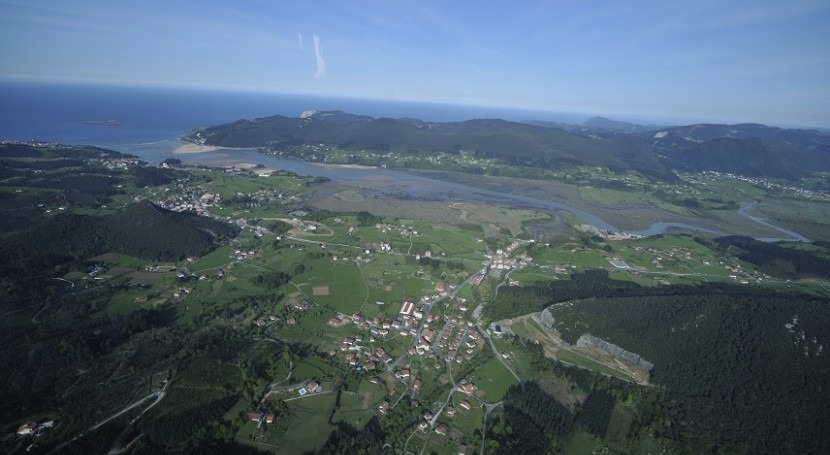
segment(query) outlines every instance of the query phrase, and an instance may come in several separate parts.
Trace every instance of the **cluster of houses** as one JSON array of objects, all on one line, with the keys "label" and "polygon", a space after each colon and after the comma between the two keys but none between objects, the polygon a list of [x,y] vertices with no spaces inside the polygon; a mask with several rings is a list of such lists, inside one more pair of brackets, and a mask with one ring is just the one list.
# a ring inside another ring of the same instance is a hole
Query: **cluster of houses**
[{"label": "cluster of houses", "polygon": [[457,363],[461,363],[473,357],[479,348],[478,342],[479,338],[479,333],[470,327],[474,324],[470,321],[466,322],[459,316],[453,316],[448,319],[441,336],[435,344],[435,348],[446,349],[446,359]]},{"label": "cluster of houses", "polygon": [[[692,255],[690,251],[682,248],[672,247],[665,251],[660,251],[654,248],[645,248],[637,246],[632,249],[637,252],[646,252],[652,257],[651,264],[655,266],[658,269],[662,269],[666,267],[661,263],[667,258],[676,260],[680,259],[687,260],[692,260]],[[709,265],[709,262],[704,261],[703,265]]]},{"label": "cluster of houses", "polygon": [[[281,394],[287,391],[292,392],[296,390],[300,397],[317,394],[323,391],[321,384],[313,380],[307,383],[302,387],[298,389],[292,388],[284,388],[277,390],[271,390],[264,394],[260,401],[260,410],[264,407],[269,397],[273,394]],[[273,424],[276,419],[276,415],[267,411],[256,410],[247,412],[247,415],[250,421],[257,422],[259,426],[263,423],[268,424]]]},{"label": "cluster of houses", "polygon": [[[394,330],[403,335],[416,335],[419,327],[420,321],[425,320],[430,322],[434,319],[432,315],[427,315],[425,319],[424,311],[411,302],[405,302],[399,316],[394,320],[384,319],[378,316],[373,318],[363,318],[360,313],[354,313],[351,318],[354,325],[359,329],[369,331],[372,338],[368,341],[372,342],[378,337],[386,337]],[[341,324],[344,319],[338,318],[334,318],[328,322],[333,326],[337,326]]]},{"label": "cluster of houses", "polygon": [[238,261],[241,261],[253,256],[257,253],[251,249],[247,251],[239,249],[235,249],[229,256],[229,257]]},{"label": "cluster of houses", "polygon": [[789,191],[794,193],[799,196],[810,199],[830,199],[830,193],[819,191],[813,191],[802,187],[774,182],[763,178],[742,176],[729,173],[722,173],[715,171],[704,171],[703,174],[716,180],[717,179],[725,177],[743,181],[768,190]]},{"label": "cluster of houses", "polygon": [[164,192],[168,194],[165,198],[157,201],[157,205],[172,211],[181,212],[187,211],[196,213],[202,216],[210,216],[209,208],[213,206],[219,206],[221,201],[220,193],[204,192],[199,188],[189,186],[186,181],[180,181],[172,188],[165,188]]},{"label": "cluster of houses", "polygon": [[107,169],[113,170],[120,169],[127,169],[131,167],[140,165],[143,163],[137,158],[102,158],[99,160],[94,160]]},{"label": "cluster of houses", "polygon": [[277,321],[277,317],[273,315],[271,315],[267,317],[268,318],[262,317],[258,318],[253,321],[253,324],[258,327],[260,327],[268,325],[269,323]]},{"label": "cluster of houses", "polygon": [[[437,320],[432,313],[427,313],[428,308],[420,307],[409,300],[402,304],[398,317],[394,320],[382,319],[381,317],[365,318],[359,313],[352,314],[351,321],[357,328],[369,331],[369,337],[365,339],[363,335],[347,336],[341,342],[339,349],[344,355],[344,361],[353,366],[368,370],[374,370],[380,362],[387,363],[393,359],[380,347],[373,352],[366,346],[360,345],[365,341],[372,343],[377,339],[385,337],[394,331],[400,335],[417,337],[408,350],[409,355],[431,358],[443,351],[447,360],[460,363],[474,356],[478,347],[479,333],[474,329],[470,329],[472,322],[465,322],[461,314],[449,317],[443,329],[429,326]],[[328,324],[334,327],[339,327],[345,324],[348,319],[345,315],[329,319]],[[460,307],[466,310],[466,304],[462,302]],[[331,350],[330,355],[336,355],[337,350]]]},{"label": "cluster of houses", "polygon": [[[445,435],[449,432],[449,427],[443,423],[434,424],[438,416],[434,414],[429,410],[424,410],[421,416],[422,417],[417,427],[421,432],[425,432],[430,426],[433,426],[433,430],[436,434]],[[457,410],[455,406],[447,404],[439,413],[443,413],[444,417],[451,418],[456,416]],[[468,395],[472,394],[476,387],[470,382],[465,382],[458,386],[458,391],[462,392]],[[457,402],[457,407],[464,411],[469,411],[473,409],[471,402],[466,399]],[[384,401],[379,407],[380,414],[385,414],[389,408],[388,402]]]},{"label": "cluster of houses", "polygon": [[249,420],[260,423],[273,424],[275,420],[275,414],[271,413],[267,413],[259,411],[251,411],[247,413],[247,415]]},{"label": "cluster of houses", "polygon": [[[381,347],[375,348],[373,352],[369,347],[363,347],[359,345],[363,340],[363,335],[356,335],[353,337],[345,337],[340,347],[340,351],[344,353],[344,361],[353,367],[359,367],[364,370],[369,371],[375,370],[380,364],[387,364],[393,360],[391,356]],[[335,351],[331,351],[330,354],[335,354]]]},{"label": "cluster of houses", "polygon": [[179,287],[173,291],[172,296],[175,299],[181,299],[190,294],[193,292],[193,288],[189,287]]},{"label": "cluster of houses", "polygon": [[497,249],[496,254],[489,257],[485,263],[490,269],[495,271],[508,270],[515,268],[522,268],[528,266],[532,259],[525,253],[521,253],[516,259],[510,256],[512,253],[520,244],[519,242],[515,241],[509,245],[506,250],[501,249]]}]

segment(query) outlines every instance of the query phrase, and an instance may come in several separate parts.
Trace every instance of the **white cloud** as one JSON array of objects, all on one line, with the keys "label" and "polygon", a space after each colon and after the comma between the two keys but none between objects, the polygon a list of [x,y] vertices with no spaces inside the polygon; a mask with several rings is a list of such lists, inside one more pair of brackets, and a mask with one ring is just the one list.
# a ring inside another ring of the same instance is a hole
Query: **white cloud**
[{"label": "white cloud", "polygon": [[327,70],[326,63],[323,57],[320,47],[320,40],[319,35],[313,34],[314,47],[315,51],[317,68],[313,78],[317,79],[321,79],[325,77]]},{"label": "white cloud", "polygon": [[300,51],[304,51],[304,48],[303,37],[301,33],[298,33]]}]

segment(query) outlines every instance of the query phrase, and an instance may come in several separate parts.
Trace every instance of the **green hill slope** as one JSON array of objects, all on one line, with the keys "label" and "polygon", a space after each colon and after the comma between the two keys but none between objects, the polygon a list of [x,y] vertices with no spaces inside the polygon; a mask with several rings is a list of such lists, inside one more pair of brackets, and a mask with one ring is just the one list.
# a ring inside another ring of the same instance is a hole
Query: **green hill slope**
[{"label": "green hill slope", "polygon": [[[290,147],[323,145],[350,151],[366,151],[376,153],[401,152],[427,155],[473,151],[477,157],[494,159],[504,165],[549,169],[582,165],[607,167],[619,171],[633,170],[672,181],[674,170],[698,171],[713,170],[744,175],[778,177],[792,179],[821,170],[830,170],[830,135],[811,130],[791,130],[758,125],[693,125],[656,131],[635,125],[598,118],[585,122],[598,128],[565,129],[494,119],[481,119],[458,122],[426,122],[415,119],[372,118],[335,111],[312,113],[301,118],[277,116],[236,122],[195,131],[185,138],[194,142],[229,147],[258,147],[273,151],[283,151]],[[314,154],[326,153],[315,149]]]},{"label": "green hill slope", "polygon": [[32,229],[11,235],[3,241],[2,256],[7,265],[14,263],[42,262],[56,264],[66,260],[80,260],[105,252],[112,251],[150,260],[161,260],[170,261],[205,254],[222,242],[236,235],[239,229],[219,221],[187,213],[172,212],[148,202],[140,202],[131,205],[117,214],[109,216],[59,215]]},{"label": "green hill slope", "polygon": [[826,354],[830,341],[830,309],[827,302],[789,296],[756,295],[716,295],[652,296],[590,299],[550,308],[558,329],[566,340],[573,342],[583,333],[589,333],[643,356],[656,364],[652,374],[653,382],[668,389],[669,399],[663,404],[670,438],[680,442],[693,453],[713,453],[723,450],[740,453],[827,453],[830,448],[830,427],[825,417],[830,401],[827,379],[830,375],[830,357]]}]

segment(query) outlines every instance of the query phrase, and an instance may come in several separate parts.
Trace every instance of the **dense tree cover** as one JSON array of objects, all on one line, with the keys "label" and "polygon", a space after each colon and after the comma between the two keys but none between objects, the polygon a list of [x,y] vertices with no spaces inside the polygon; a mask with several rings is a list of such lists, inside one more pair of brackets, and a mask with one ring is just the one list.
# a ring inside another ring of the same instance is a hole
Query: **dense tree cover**
[{"label": "dense tree cover", "polygon": [[50,170],[65,168],[85,166],[86,162],[82,160],[69,158],[41,160],[19,160],[5,158],[7,159],[0,160],[0,164],[4,167],[23,169]]},{"label": "dense tree cover", "polygon": [[135,180],[135,185],[139,187],[157,186],[171,183],[178,179],[185,177],[187,174],[178,170],[144,166],[131,168],[131,173]]},{"label": "dense tree cover", "polygon": [[213,399],[205,403],[201,403],[172,412],[159,415],[154,415],[152,419],[142,420],[142,430],[153,443],[163,446],[176,446],[190,440],[209,439],[211,430],[215,430],[209,424],[221,419],[222,415],[235,404],[239,397],[238,395],[229,395],[219,398]]},{"label": "dense tree cover", "polygon": [[32,158],[85,158],[96,157],[119,158],[133,157],[132,155],[126,154],[112,150],[91,146],[54,145],[43,147],[20,143],[4,143],[0,145],[0,156],[7,157]]},{"label": "dense tree cover", "polygon": [[350,426],[344,422],[339,422],[336,427],[330,434],[324,445],[320,449],[306,453],[306,455],[350,455],[354,454],[371,455],[379,454],[384,452],[384,444],[385,434],[381,428],[380,423],[377,417],[372,417],[361,431]]},{"label": "dense tree cover", "polygon": [[[231,317],[246,305],[265,305],[257,299],[242,297],[226,306],[205,302],[205,312],[187,326],[174,325],[178,309],[169,306],[147,311],[137,306],[126,314],[109,315],[107,311],[114,298],[127,290],[129,278],[117,277],[103,281],[63,281],[56,278],[71,272],[90,273],[89,258],[104,252],[118,252],[152,261],[202,255],[238,233],[238,228],[215,220],[186,213],[171,212],[147,202],[132,204],[114,215],[90,216],[67,214],[45,216],[38,204],[66,204],[74,195],[114,194],[114,187],[129,180],[151,184],[162,183],[177,175],[167,171],[132,172],[140,167],[102,172],[90,157],[124,157],[95,148],[3,147],[20,157],[8,168],[8,157],[0,155],[0,168],[13,171],[11,184],[24,187],[23,192],[0,191],[0,207],[22,215],[17,224],[9,222],[0,239],[0,361],[4,367],[0,372],[0,420],[14,423],[27,416],[56,418],[60,429],[38,439],[39,450],[47,451],[123,408],[146,394],[152,376],[168,371],[174,379],[164,400],[134,426],[126,423],[141,412],[141,407],[60,449],[58,453],[103,453],[144,433],[134,449],[141,453],[179,452],[190,453],[257,453],[228,441],[235,436],[239,421],[223,422],[222,417],[240,396],[253,397],[268,383],[264,376],[275,372],[285,375],[280,346],[243,339],[251,335],[204,321],[215,314]],[[0,442],[0,452],[7,453],[19,442],[14,438]],[[37,180],[26,177],[39,170]],[[275,295],[266,296],[271,305]],[[200,363],[209,354],[208,364]]]},{"label": "dense tree cover", "polygon": [[443,123],[427,122],[411,119],[370,118],[338,112],[323,113],[307,119],[300,119],[275,116],[251,122],[241,121],[209,128],[201,132],[210,144],[251,147],[268,147],[282,151],[304,144],[329,144],[345,150],[370,150],[383,153],[393,151],[427,155],[439,153],[457,154],[460,150],[474,151],[477,157],[501,159],[506,164],[531,168],[556,168],[581,164],[604,165],[618,169],[630,169],[629,165],[620,155],[636,156],[635,165],[662,170],[662,166],[648,153],[646,144],[629,138],[606,140],[596,140],[557,129],[491,119]]},{"label": "dense tree cover", "polygon": [[603,390],[597,390],[592,392],[584,404],[578,418],[578,423],[583,426],[589,431],[598,437],[602,437],[605,435],[608,425],[615,403],[614,396]]},{"label": "dense tree cover", "polygon": [[56,189],[66,191],[72,191],[85,194],[98,195],[110,195],[116,192],[114,186],[118,183],[122,181],[120,178],[93,174],[80,174],[76,175],[66,174],[53,176],[40,179],[27,179],[27,186],[34,187]]},{"label": "dense tree cover", "polygon": [[176,447],[169,447],[158,445],[144,438],[138,441],[138,443],[131,449],[130,453],[136,455],[156,455],[160,453],[169,454],[188,454],[211,455],[224,455],[228,454],[239,455],[267,455],[273,453],[266,451],[260,450],[253,446],[237,442],[231,439],[225,438],[217,439],[215,438],[203,439],[192,441],[185,445]]},{"label": "dense tree cover", "polygon": [[293,228],[291,225],[285,222],[277,220],[271,220],[267,221],[262,221],[261,225],[276,235],[281,235],[286,233]]},{"label": "dense tree cover", "polygon": [[372,214],[366,211],[361,211],[357,213],[357,219],[358,223],[362,226],[372,226],[378,223],[382,223],[382,217]]},{"label": "dense tree cover", "polygon": [[182,160],[175,158],[166,158],[160,163],[163,165],[174,166],[178,166],[182,164]]},{"label": "dense tree cover", "polygon": [[569,280],[557,280],[530,286],[501,288],[494,302],[486,306],[483,313],[488,319],[497,320],[518,316],[539,311],[551,303],[580,298],[600,296],[644,295],[658,291],[651,288],[644,288],[634,283],[610,279],[606,270],[589,270],[584,272],[573,274]]},{"label": "dense tree cover", "polygon": [[667,160],[671,160],[681,169],[692,171],[700,171],[709,170],[758,177],[763,176],[790,179],[797,179],[801,176],[819,169],[825,169],[828,165],[827,155],[816,153],[812,150],[780,142],[771,142],[756,138],[743,139],[731,138],[717,138],[692,146],[668,148]]},{"label": "dense tree cover", "polygon": [[283,272],[278,271],[276,272],[269,272],[260,274],[254,277],[253,281],[255,285],[261,286],[269,290],[274,290],[279,288],[291,280],[291,276]]},{"label": "dense tree cover", "polygon": [[222,222],[188,213],[178,213],[167,210],[148,202],[139,202],[131,205],[121,212],[110,216],[92,216],[68,214],[57,215],[41,225],[6,237],[0,247],[0,254],[6,267],[21,269],[37,265],[50,267],[72,260],[82,260],[106,252],[113,251],[149,260],[176,260],[205,254],[237,234],[239,228]]},{"label": "dense tree cover", "polygon": [[572,342],[581,334],[587,332],[641,355],[656,365],[652,373],[653,382],[667,388],[668,395],[660,411],[666,423],[663,434],[695,454],[720,450],[743,453],[828,453],[830,449],[830,424],[825,417],[830,401],[827,379],[830,375],[830,358],[825,351],[830,343],[828,322],[830,310],[826,301],[791,296],[723,294],[622,297],[581,300],[572,305],[550,308],[562,337]]},{"label": "dense tree cover", "polygon": [[754,264],[762,271],[771,275],[795,278],[806,278],[813,277],[830,278],[830,250],[825,250],[825,256],[820,256],[815,253],[795,248],[782,246],[778,244],[759,241],[749,237],[739,236],[726,236],[714,240],[715,245],[720,249],[728,252],[747,262]]},{"label": "dense tree cover", "polygon": [[[539,379],[511,388],[503,402],[504,413],[492,413],[487,430],[487,453],[505,453],[546,454],[561,453],[570,438],[580,431],[588,431],[596,435],[610,453],[643,453],[638,441],[645,435],[655,435],[655,439],[670,453],[698,453],[685,451],[681,446],[661,435],[664,429],[662,407],[666,394],[662,388],[638,385],[602,375],[593,371],[567,366],[546,357],[538,344],[529,343],[521,346],[532,354],[532,366]],[[622,412],[628,416],[628,424],[614,429],[620,433],[613,440],[605,435],[612,411],[622,402],[626,403]],[[588,396],[569,407],[565,406],[559,401],[565,397]]]},{"label": "dense tree cover", "polygon": [[767,295],[771,292],[767,289],[751,286],[743,286],[730,283],[711,282],[694,285],[678,285],[654,287],[641,286],[632,282],[611,279],[606,270],[588,270],[584,272],[574,273],[569,280],[556,280],[531,286],[502,288],[494,302],[485,307],[483,314],[491,320],[499,320],[539,311],[552,304],[569,300],[599,297],[678,296],[697,295],[701,296],[730,294],[741,295]]},{"label": "dense tree cover", "polygon": [[118,422],[114,421],[104,425],[95,431],[91,432],[76,440],[66,445],[61,447],[59,453],[67,455],[86,455],[100,453],[106,453],[118,439],[121,434],[124,430],[123,422]]},{"label": "dense tree cover", "polygon": [[[793,178],[820,170],[830,169],[830,155],[815,151],[830,151],[830,136],[815,131],[801,130],[785,130],[757,125],[697,125],[667,129],[665,137],[655,138],[653,133],[634,130],[629,133],[570,130],[490,119],[439,123],[408,119],[373,118],[335,111],[319,113],[303,119],[275,116],[249,121],[243,120],[199,131],[209,144],[236,147],[262,147],[308,159],[320,156],[320,150],[297,146],[325,144],[345,150],[361,151],[368,150],[381,154],[392,152],[414,155],[456,154],[461,150],[474,152],[477,158],[490,158],[516,169],[532,170],[568,167],[579,165],[601,165],[618,171],[633,170],[661,179],[676,180],[673,170],[714,170],[744,175]],[[457,166],[452,169],[461,172],[484,173],[485,169],[475,166]],[[363,155],[354,154],[349,161],[369,165]],[[501,172],[498,166],[486,172]]]},{"label": "dense tree cover", "polygon": [[[554,445],[571,432],[574,422],[574,415],[568,409],[557,402],[554,398],[543,391],[536,382],[530,382],[523,387],[515,386],[509,390],[505,402],[505,421],[507,425],[503,432],[510,434],[513,439],[519,440],[539,438],[542,447]],[[530,453],[538,453],[531,449]]]}]

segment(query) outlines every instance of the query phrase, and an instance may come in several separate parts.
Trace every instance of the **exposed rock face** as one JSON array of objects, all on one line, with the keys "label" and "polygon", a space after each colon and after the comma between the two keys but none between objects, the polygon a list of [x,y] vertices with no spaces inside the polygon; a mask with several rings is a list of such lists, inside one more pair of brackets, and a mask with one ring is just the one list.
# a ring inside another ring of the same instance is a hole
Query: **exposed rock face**
[{"label": "exposed rock face", "polygon": [[638,354],[627,351],[615,345],[593,336],[589,334],[584,334],[577,340],[576,347],[582,348],[587,347],[591,347],[599,349],[607,353],[613,357],[621,358],[634,364],[647,371],[649,371],[655,366],[651,363],[641,358]]},{"label": "exposed rock face", "polygon": [[551,329],[554,329],[555,319],[550,313],[548,308],[545,308],[540,314],[540,321],[546,326]]},{"label": "exposed rock face", "polygon": [[[625,350],[620,347],[588,334],[584,334],[577,340],[576,347],[583,348],[595,348],[603,351],[614,357],[626,360],[636,365],[646,371],[650,371],[654,366],[653,364],[640,357],[640,355]],[[539,314],[539,320],[547,327],[555,330],[555,319],[547,307]]]}]

